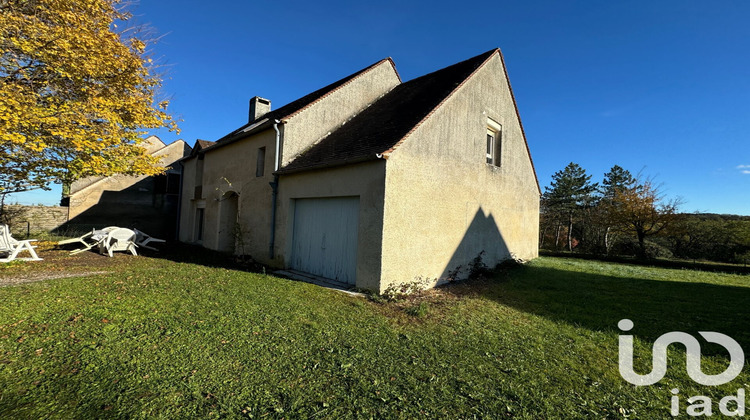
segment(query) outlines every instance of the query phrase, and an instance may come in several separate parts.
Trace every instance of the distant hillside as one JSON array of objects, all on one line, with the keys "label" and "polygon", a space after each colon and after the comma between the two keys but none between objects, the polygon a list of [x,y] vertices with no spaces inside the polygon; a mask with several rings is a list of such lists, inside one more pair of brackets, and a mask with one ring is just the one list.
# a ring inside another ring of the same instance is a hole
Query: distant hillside
[{"label": "distant hillside", "polygon": [[695,217],[704,220],[729,220],[733,221],[737,220],[742,221],[750,221],[750,216],[727,214],[705,213],[683,213],[679,216],[686,217]]},{"label": "distant hillside", "polygon": [[723,262],[746,264],[750,262],[750,216],[704,213],[684,213],[678,215],[677,222],[661,237],[654,240],[660,244],[670,249],[674,256],[679,258],[700,259]]}]

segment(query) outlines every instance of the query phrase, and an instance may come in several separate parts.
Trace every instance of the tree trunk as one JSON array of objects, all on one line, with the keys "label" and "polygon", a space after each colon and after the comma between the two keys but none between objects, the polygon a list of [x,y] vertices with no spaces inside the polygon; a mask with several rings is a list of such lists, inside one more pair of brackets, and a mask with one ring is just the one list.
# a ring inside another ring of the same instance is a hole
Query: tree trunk
[{"label": "tree trunk", "polygon": [[555,238],[555,249],[557,252],[560,248],[559,245],[560,233],[561,227],[561,223],[558,221],[556,229]]},{"label": "tree trunk", "polygon": [[605,252],[608,256],[610,252],[610,248],[609,237],[610,228],[608,225],[605,230],[604,239]]},{"label": "tree trunk", "polygon": [[645,242],[645,233],[641,231],[638,231],[637,233],[639,245],[638,254],[638,258],[641,259],[646,259],[647,256]]},{"label": "tree trunk", "polygon": [[548,227],[549,227],[548,224],[545,224],[544,228],[542,229],[540,237],[539,246],[540,249],[544,248],[544,241]]},{"label": "tree trunk", "polygon": [[5,221],[5,211],[4,202],[6,197],[6,193],[0,193],[0,224],[6,224]]},{"label": "tree trunk", "polygon": [[569,213],[568,228],[567,241],[568,245],[568,249],[571,253],[572,251],[572,238],[573,218],[573,213],[571,212]]},{"label": "tree trunk", "polygon": [[585,248],[587,238],[586,231],[587,226],[586,225],[586,216],[584,216],[584,217],[581,221],[581,225],[579,241],[579,246],[583,245]]}]

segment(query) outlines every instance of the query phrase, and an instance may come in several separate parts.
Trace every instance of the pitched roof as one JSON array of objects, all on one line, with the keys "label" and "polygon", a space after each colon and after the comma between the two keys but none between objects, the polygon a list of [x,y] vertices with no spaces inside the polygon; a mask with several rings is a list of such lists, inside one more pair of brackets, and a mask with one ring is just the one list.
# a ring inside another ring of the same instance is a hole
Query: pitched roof
[{"label": "pitched roof", "polygon": [[196,145],[202,149],[204,149],[211,146],[211,145],[215,144],[215,142],[206,140],[199,139],[196,141]]},{"label": "pitched roof", "polygon": [[377,159],[376,155],[389,152],[412,131],[494,54],[500,50],[494,49],[477,56],[399,85],[374,103],[278,171],[281,174],[322,167],[334,166]]},{"label": "pitched roof", "polygon": [[189,154],[180,160],[186,160],[198,155],[198,153],[207,148],[215,144],[215,142],[201,139],[197,139],[194,145]]},{"label": "pitched roof", "polygon": [[390,62],[395,71],[395,65],[390,57],[379,61],[357,72],[313,92],[283,106],[277,109],[260,116],[254,120],[247,123],[216,141],[212,148],[216,148],[248,136],[249,135],[271,128],[275,120],[284,120],[293,116],[319,101],[338,89],[369,70],[374,68],[384,62]]}]

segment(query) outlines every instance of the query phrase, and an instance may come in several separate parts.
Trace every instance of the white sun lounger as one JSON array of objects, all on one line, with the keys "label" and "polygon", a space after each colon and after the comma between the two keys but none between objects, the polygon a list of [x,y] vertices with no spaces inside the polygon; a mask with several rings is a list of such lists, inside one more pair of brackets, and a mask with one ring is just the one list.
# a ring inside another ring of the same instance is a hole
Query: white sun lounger
[{"label": "white sun lounger", "polygon": [[111,226],[99,230],[95,229],[79,237],[65,240],[58,242],[58,245],[62,245],[80,242],[84,247],[70,252],[71,256],[72,255],[87,251],[98,245],[106,238],[108,233],[113,230],[119,228],[115,226]]},{"label": "white sun lounger", "polygon": [[[37,261],[42,260],[36,253],[34,249],[35,247],[30,244],[36,240],[16,240],[11,236],[10,231],[7,225],[0,225],[0,255],[4,255],[5,257],[0,258],[0,262],[9,262],[18,259],[18,260]],[[25,250],[30,254],[30,257],[25,257],[19,258],[18,255]]]}]

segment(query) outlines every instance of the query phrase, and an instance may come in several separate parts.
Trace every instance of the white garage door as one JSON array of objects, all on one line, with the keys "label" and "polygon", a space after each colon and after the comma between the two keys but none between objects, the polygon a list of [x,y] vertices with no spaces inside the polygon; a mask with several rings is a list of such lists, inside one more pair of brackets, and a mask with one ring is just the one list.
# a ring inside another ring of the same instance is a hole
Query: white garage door
[{"label": "white garage door", "polygon": [[296,199],[293,232],[291,268],[349,284],[355,284],[358,230],[359,197],[340,197],[332,198]]}]

